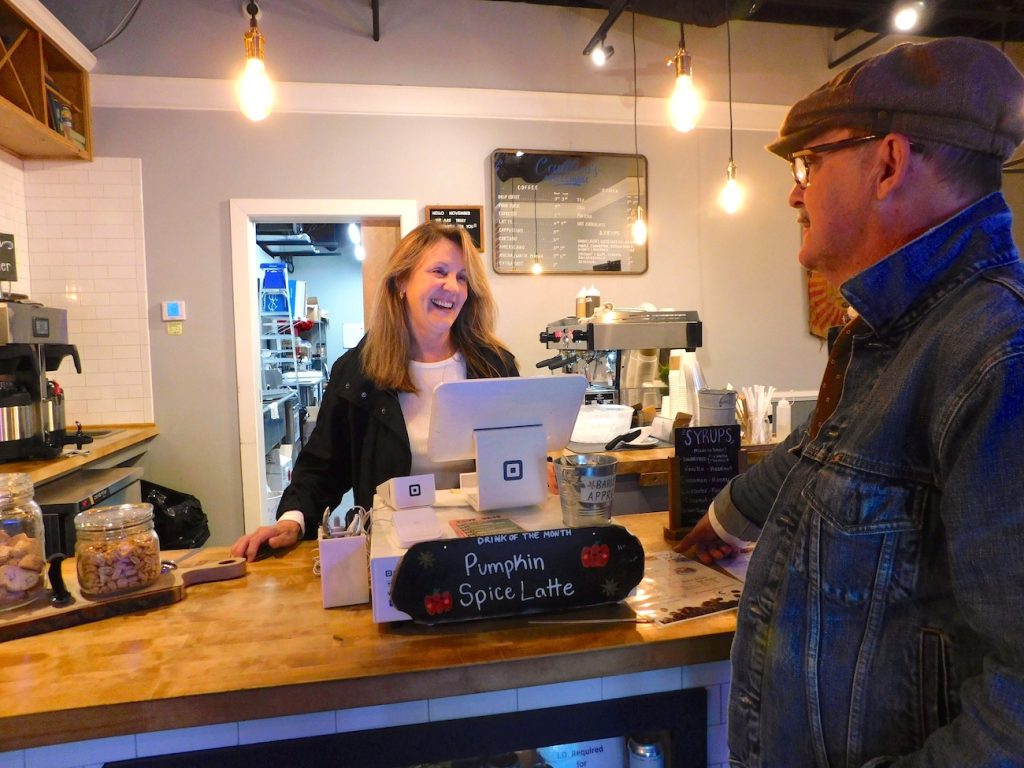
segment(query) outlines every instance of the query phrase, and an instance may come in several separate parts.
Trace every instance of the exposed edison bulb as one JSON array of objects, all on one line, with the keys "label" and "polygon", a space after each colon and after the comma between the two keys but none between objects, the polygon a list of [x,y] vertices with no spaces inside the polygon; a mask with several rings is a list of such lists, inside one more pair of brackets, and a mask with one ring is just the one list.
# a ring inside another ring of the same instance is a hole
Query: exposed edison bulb
[{"label": "exposed edison bulb", "polygon": [[690,57],[684,50],[680,49],[677,53],[668,63],[675,64],[676,74],[675,86],[670,101],[670,116],[673,127],[679,132],[687,132],[693,129],[696,125],[703,108],[702,100],[699,92],[694,85]]},{"label": "exposed edison bulb", "polygon": [[745,190],[736,179],[736,168],[734,163],[730,161],[727,171],[727,180],[720,192],[718,198],[718,202],[721,208],[728,214],[734,214],[739,211],[743,204],[745,197]]},{"label": "exposed edison bulb", "polygon": [[535,275],[539,275],[543,273],[543,269],[539,259],[539,256],[535,256],[533,263],[531,267],[531,273]]},{"label": "exposed edison bulb", "polygon": [[637,216],[631,226],[631,237],[635,245],[642,245],[646,243],[648,235],[648,231],[642,206],[638,206],[637,211]]},{"label": "exposed edison bulb", "polygon": [[239,83],[238,90],[239,105],[243,114],[251,120],[258,121],[265,119],[270,113],[273,105],[273,88],[265,70],[264,62],[257,58],[249,58],[247,62]]},{"label": "exposed edison bulb", "polygon": [[908,32],[913,30],[919,25],[924,8],[924,3],[919,1],[902,4],[897,8],[893,16],[893,25],[895,29],[901,32]]}]

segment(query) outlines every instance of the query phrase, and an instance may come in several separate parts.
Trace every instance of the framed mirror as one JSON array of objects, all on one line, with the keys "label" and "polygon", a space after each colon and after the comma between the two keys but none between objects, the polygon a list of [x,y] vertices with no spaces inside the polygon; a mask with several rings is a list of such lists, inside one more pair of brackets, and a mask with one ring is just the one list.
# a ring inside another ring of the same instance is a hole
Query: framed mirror
[{"label": "framed mirror", "polygon": [[631,225],[636,220],[638,205],[647,210],[647,160],[643,155],[499,149],[493,152],[491,159],[494,234],[492,255],[495,272],[505,274],[525,274],[599,272],[644,273],[648,264],[647,244],[636,245],[631,238]]}]

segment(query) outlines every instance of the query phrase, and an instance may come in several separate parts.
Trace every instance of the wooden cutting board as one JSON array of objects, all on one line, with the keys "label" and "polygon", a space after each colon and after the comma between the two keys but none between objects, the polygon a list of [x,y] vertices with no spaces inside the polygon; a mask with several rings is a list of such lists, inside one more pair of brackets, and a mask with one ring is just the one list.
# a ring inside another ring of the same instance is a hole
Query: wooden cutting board
[{"label": "wooden cutting board", "polygon": [[184,599],[186,587],[207,582],[237,578],[246,574],[246,559],[239,557],[232,557],[214,562],[179,568],[162,573],[154,583],[147,587],[125,594],[108,598],[92,599],[83,597],[78,585],[73,560],[66,560],[62,569],[65,584],[73,599],[70,604],[58,607],[50,604],[50,592],[30,605],[0,615],[0,642],[38,634],[100,620],[128,613],[165,606]]}]

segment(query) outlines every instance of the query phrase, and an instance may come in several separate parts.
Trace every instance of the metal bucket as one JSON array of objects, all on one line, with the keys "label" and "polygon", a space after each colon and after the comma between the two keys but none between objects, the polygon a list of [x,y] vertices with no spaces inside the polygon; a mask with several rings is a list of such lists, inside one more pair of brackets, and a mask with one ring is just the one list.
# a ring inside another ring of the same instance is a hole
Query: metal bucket
[{"label": "metal bucket", "polygon": [[602,454],[576,454],[559,457],[553,461],[558,486],[564,524],[569,527],[582,527],[609,524],[614,494],[617,458]]}]

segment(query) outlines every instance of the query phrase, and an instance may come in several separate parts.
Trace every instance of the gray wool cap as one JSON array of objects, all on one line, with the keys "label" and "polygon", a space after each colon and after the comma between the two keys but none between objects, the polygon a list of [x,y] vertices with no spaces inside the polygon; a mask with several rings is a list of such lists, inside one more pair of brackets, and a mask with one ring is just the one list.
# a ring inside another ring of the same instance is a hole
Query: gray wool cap
[{"label": "gray wool cap", "polygon": [[766,148],[786,160],[794,152],[804,148],[817,136],[832,129],[845,128],[873,133],[901,133],[909,138],[955,146],[988,154],[1007,160],[1024,139],[1024,77],[1010,59],[993,45],[971,38],[952,37],[918,44],[903,44],[850,67],[795,104],[781,126],[778,138]]}]

